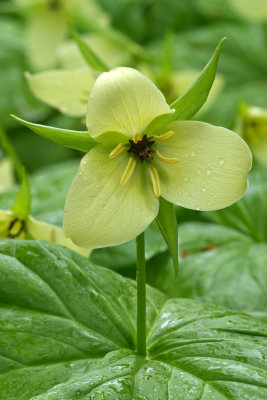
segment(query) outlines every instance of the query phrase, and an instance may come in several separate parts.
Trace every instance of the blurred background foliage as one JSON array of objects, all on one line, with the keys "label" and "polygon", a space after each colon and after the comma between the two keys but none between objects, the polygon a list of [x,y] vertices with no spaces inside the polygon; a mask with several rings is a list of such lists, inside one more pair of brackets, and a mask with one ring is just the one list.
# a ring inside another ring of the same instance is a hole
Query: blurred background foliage
[{"label": "blurred background foliage", "polygon": [[[219,40],[224,36],[228,37],[219,61],[218,76],[209,101],[195,118],[214,124],[234,129],[247,140],[255,156],[254,165],[250,177],[250,187],[246,196],[230,208],[209,214],[177,208],[177,214],[180,230],[180,278],[175,282],[167,248],[156,227],[152,224],[147,234],[148,281],[171,296],[199,298],[249,312],[266,320],[267,246],[267,39],[267,2],[263,0],[246,1],[236,0],[102,0],[95,2],[88,0],[13,0],[0,2],[0,124],[7,133],[16,151],[30,176],[32,199],[32,215],[41,220],[61,226],[66,193],[75,173],[81,156],[79,152],[61,147],[34,134],[9,117],[11,113],[36,123],[76,130],[85,130],[84,118],[65,115],[36,98],[25,77],[25,71],[34,74],[51,69],[64,70],[87,66],[73,39],[69,28],[74,28],[107,66],[126,65],[136,67],[149,76],[165,93],[166,97],[172,100],[186,90],[209,59]],[[93,251],[92,260],[129,276],[134,277],[135,252],[133,241],[124,245]],[[0,209],[7,209],[11,207],[17,188],[13,183],[15,178],[2,150],[0,165],[1,184]]]}]

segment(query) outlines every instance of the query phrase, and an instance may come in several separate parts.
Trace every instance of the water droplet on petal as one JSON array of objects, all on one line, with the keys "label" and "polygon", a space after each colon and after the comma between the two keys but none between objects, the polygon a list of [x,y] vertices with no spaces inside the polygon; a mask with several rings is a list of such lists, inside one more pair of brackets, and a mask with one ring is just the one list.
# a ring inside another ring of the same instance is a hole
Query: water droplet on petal
[{"label": "water droplet on petal", "polygon": [[197,172],[199,175],[202,171],[202,169],[201,168],[197,168]]},{"label": "water droplet on petal", "polygon": [[202,189],[202,192],[206,192],[206,188],[204,186]]},{"label": "water droplet on petal", "polygon": [[199,205],[194,208],[198,211],[200,210],[200,206]]},{"label": "water droplet on petal", "polygon": [[190,181],[191,182],[195,181],[194,180],[191,176]]},{"label": "water droplet on petal", "polygon": [[184,181],[187,182],[188,182],[188,176],[184,176]]},{"label": "water droplet on petal", "polygon": [[196,152],[194,151],[192,151],[191,154],[192,157],[196,156]]},{"label": "water droplet on petal", "polygon": [[207,176],[211,175],[212,170],[210,169],[212,168],[207,168],[206,170],[206,174]]},{"label": "water droplet on petal", "polygon": [[225,162],[223,158],[219,158],[221,159],[219,161],[220,165],[224,165],[224,161]]}]

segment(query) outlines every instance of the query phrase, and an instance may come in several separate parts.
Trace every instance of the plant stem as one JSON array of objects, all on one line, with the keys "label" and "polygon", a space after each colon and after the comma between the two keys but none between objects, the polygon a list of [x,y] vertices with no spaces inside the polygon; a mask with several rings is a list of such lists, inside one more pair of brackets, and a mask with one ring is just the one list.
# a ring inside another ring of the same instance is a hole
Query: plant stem
[{"label": "plant stem", "polygon": [[145,240],[144,233],[141,233],[136,239],[137,268],[136,280],[137,282],[137,350],[136,348],[138,354],[145,357],[146,355],[146,275],[145,252]]}]

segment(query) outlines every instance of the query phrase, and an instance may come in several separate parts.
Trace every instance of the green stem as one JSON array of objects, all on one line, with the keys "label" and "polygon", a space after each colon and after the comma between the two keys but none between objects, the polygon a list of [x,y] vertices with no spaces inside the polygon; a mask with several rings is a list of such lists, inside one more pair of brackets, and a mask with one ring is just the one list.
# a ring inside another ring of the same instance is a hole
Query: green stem
[{"label": "green stem", "polygon": [[138,354],[145,357],[146,355],[146,275],[145,252],[145,243],[144,232],[136,238],[137,265],[137,272],[136,276],[137,284],[137,350],[136,348]]},{"label": "green stem", "polygon": [[21,180],[23,177],[24,168],[12,145],[11,144],[7,135],[1,126],[0,127],[0,144],[1,142],[3,148],[12,161],[15,168],[16,173],[18,177]]}]

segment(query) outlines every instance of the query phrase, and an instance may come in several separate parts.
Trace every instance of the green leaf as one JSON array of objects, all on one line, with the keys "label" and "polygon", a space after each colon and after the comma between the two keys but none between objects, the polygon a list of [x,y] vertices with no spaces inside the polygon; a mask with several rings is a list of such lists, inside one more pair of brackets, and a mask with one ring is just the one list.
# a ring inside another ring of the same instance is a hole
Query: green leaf
[{"label": "green leaf", "polygon": [[80,151],[87,152],[95,145],[95,141],[92,139],[87,131],[75,131],[46,126],[29,122],[19,118],[13,115],[11,115],[16,121],[25,126],[34,132],[43,137],[63,146],[78,150]]},{"label": "green leaf", "polygon": [[157,216],[156,221],[165,240],[172,258],[175,271],[175,276],[178,277],[178,270],[179,266],[178,259],[178,229],[176,216],[174,206],[173,204],[162,198],[160,198],[160,205],[159,212]]},{"label": "green leaf", "polygon": [[247,236],[233,229],[209,223],[191,222],[180,225],[179,234],[181,259],[179,277],[177,281],[173,280],[172,262],[168,254],[152,261],[148,264],[149,271],[148,276],[151,284],[171,297],[179,297],[195,299],[213,303],[233,309],[251,313],[260,316],[267,321],[267,315],[266,311],[267,303],[266,293],[267,279],[266,263],[267,259],[267,243],[256,243]]},{"label": "green leaf", "polygon": [[90,47],[81,37],[75,30],[71,30],[71,33],[75,41],[78,46],[81,53],[89,66],[93,69],[97,71],[105,72],[109,71],[109,69],[105,64],[95,53]]},{"label": "green leaf", "polygon": [[149,355],[145,360],[135,354],[136,285],[134,281],[123,278],[112,271],[92,265],[88,260],[67,249],[44,242],[0,241],[0,270],[1,276],[0,299],[2,303],[0,307],[0,367],[0,399],[47,400],[73,400],[81,398],[119,400],[143,399],[226,400],[230,398],[234,400],[263,400],[267,396],[266,381],[267,376],[265,360],[267,325],[245,315],[216,306],[185,299],[168,300],[159,292],[148,287],[147,310],[147,347]]},{"label": "green leaf", "polygon": [[174,110],[173,114],[166,115],[162,115],[158,117],[148,126],[146,130],[148,134],[158,127],[169,123],[176,120],[184,120],[191,119],[204,104],[207,99],[214,80],[215,78],[217,66],[222,47],[226,39],[227,38],[223,38],[219,43],[213,54],[211,58],[204,68],[200,74],[198,78],[186,92],[172,103],[170,107]]},{"label": "green leaf", "polygon": [[230,207],[222,210],[209,213],[205,215],[214,222],[233,228],[249,236],[257,242],[267,242],[267,226],[266,222],[267,218],[267,204],[266,200],[267,196],[267,167],[259,167],[253,169],[249,176],[249,187],[245,196],[239,201]]}]

